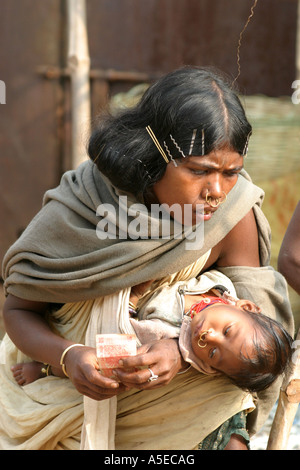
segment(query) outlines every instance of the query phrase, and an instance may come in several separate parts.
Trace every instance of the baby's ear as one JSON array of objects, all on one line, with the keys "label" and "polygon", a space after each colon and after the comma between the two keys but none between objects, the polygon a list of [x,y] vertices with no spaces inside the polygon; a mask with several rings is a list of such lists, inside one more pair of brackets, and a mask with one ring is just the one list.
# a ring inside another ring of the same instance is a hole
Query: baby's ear
[{"label": "baby's ear", "polygon": [[250,312],[257,313],[261,313],[261,309],[256,304],[249,300],[244,299],[240,299],[236,301],[236,306]]}]

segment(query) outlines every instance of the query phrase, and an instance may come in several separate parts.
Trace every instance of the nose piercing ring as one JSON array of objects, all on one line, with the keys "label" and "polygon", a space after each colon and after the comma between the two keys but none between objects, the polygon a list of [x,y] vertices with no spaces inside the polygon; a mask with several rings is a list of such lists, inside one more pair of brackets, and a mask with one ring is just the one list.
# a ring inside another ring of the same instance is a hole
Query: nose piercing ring
[{"label": "nose piercing ring", "polygon": [[[201,348],[205,348],[207,345],[207,343],[204,343],[205,337],[209,332],[209,330],[206,330],[199,335],[199,339],[197,343],[200,349]],[[205,344],[201,344],[201,342],[203,343]]]},{"label": "nose piercing ring", "polygon": [[[218,207],[221,204],[225,202],[227,198],[227,194],[223,190],[222,193],[224,194],[224,198],[225,199],[221,200],[218,198],[213,198],[210,196],[208,196],[209,192],[207,189],[206,198],[205,197],[207,204],[214,208]],[[212,203],[213,200],[217,201],[214,203]]]}]

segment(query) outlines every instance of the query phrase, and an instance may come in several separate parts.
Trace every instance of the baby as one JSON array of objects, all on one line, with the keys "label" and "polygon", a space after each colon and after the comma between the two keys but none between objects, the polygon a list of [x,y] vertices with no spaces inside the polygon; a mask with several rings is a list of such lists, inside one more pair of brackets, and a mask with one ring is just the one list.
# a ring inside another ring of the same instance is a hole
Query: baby
[{"label": "baby", "polygon": [[[184,360],[200,372],[207,374],[225,374],[238,386],[251,392],[265,390],[283,372],[290,358],[292,339],[279,323],[262,314],[259,307],[250,301],[237,299],[234,287],[228,278],[216,270],[211,270],[197,278],[159,288],[137,312],[138,319],[132,317],[130,321],[141,343],[145,344],[164,338],[179,338],[179,347]],[[65,377],[60,369],[47,366],[37,362],[16,364],[12,369],[13,374],[19,385],[25,385],[48,374]],[[132,301],[139,300],[131,296]]]},{"label": "baby", "polygon": [[265,389],[271,385],[277,377],[283,373],[290,359],[292,350],[292,339],[281,324],[262,314],[260,308],[250,300],[238,299],[232,282],[224,275],[215,269],[187,282],[179,282],[171,286],[161,287],[138,312],[138,320],[130,320],[141,342],[148,343],[163,338],[179,337],[179,346],[184,360],[199,371],[206,374],[225,374],[240,388],[253,392],[257,392]]}]

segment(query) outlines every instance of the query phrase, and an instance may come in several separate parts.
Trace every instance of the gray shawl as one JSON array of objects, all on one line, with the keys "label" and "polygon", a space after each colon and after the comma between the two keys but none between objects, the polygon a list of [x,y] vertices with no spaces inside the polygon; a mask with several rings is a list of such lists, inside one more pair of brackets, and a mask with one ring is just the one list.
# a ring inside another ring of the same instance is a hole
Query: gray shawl
[{"label": "gray shawl", "polygon": [[64,174],[58,187],[49,191],[45,195],[42,209],[35,217],[21,236],[7,252],[3,262],[3,275],[5,292],[28,300],[63,303],[92,299],[100,296],[114,293],[124,288],[152,279],[158,279],[187,267],[216,244],[254,207],[258,222],[260,237],[262,265],[268,264],[270,249],[270,229],[260,209],[263,198],[263,191],[251,183],[246,174],[239,176],[237,183],[230,192],[226,203],[221,206],[211,219],[204,224],[205,235],[203,245],[196,249],[187,249],[187,238],[143,239],[111,239],[101,240],[97,237],[96,228],[100,219],[96,212],[99,205],[106,203],[110,204],[118,211],[119,195],[128,196],[128,206],[138,202],[133,196],[116,190],[91,162],[87,161],[77,169]]}]

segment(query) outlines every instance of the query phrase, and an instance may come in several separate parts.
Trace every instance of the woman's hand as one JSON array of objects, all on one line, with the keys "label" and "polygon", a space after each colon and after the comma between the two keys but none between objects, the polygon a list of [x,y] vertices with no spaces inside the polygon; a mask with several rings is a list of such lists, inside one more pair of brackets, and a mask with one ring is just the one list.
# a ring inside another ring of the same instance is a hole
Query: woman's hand
[{"label": "woman's hand", "polygon": [[127,388],[116,380],[105,377],[100,373],[95,349],[89,347],[75,346],[67,352],[64,360],[68,376],[76,388],[81,394],[98,401],[110,398],[122,392]]},{"label": "woman's hand", "polygon": [[[118,380],[128,388],[135,388],[145,390],[157,388],[168,384],[178,372],[181,369],[185,367],[178,346],[178,340],[174,339],[164,339],[154,343],[142,345],[139,349],[137,355],[128,357],[122,359],[122,368],[115,370],[114,372]],[[149,381],[151,374],[149,367],[154,375],[158,376],[157,380]]]}]

